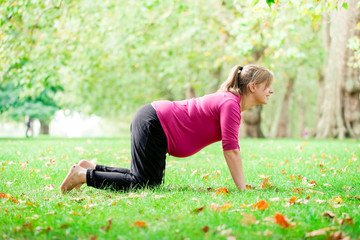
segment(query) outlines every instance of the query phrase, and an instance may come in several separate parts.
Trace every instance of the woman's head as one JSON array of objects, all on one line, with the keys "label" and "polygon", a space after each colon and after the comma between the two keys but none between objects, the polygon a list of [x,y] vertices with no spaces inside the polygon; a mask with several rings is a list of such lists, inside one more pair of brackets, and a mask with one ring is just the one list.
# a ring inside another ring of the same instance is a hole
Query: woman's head
[{"label": "woman's head", "polygon": [[270,86],[272,82],[273,78],[273,73],[266,68],[260,66],[254,65],[248,65],[242,66],[236,65],[238,66],[233,67],[231,71],[228,76],[227,80],[220,87],[219,91],[226,91],[234,93],[236,95],[243,95],[248,93],[250,84],[252,83],[256,85],[260,84],[265,83],[266,87]]}]

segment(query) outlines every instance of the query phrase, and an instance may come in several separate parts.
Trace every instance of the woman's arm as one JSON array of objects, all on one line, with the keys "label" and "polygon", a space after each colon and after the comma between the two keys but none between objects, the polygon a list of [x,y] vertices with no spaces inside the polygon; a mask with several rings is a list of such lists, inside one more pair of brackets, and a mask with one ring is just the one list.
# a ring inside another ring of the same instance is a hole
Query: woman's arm
[{"label": "woman's arm", "polygon": [[239,190],[245,190],[246,186],[245,179],[243,171],[242,164],[241,154],[239,150],[235,149],[235,150],[224,151],[224,155],[232,177],[235,184]]}]

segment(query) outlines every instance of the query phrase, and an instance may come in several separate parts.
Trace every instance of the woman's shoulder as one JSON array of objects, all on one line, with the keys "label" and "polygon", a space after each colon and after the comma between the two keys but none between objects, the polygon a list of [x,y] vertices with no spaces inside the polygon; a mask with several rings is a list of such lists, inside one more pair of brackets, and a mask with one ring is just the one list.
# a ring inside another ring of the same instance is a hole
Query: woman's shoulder
[{"label": "woman's shoulder", "polygon": [[226,101],[231,99],[237,101],[235,102],[240,102],[240,96],[238,96],[232,93],[232,92],[223,91],[219,91],[217,92],[203,96],[203,98],[217,99],[217,100],[222,101],[220,102]]}]

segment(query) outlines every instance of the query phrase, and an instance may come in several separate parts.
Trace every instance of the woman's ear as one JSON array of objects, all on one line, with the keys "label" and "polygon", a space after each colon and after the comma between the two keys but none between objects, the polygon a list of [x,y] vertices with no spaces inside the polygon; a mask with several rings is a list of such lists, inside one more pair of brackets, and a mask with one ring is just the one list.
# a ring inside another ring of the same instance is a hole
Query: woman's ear
[{"label": "woman's ear", "polygon": [[250,82],[248,86],[250,91],[250,92],[254,92],[255,90],[255,83],[251,82],[251,84]]}]

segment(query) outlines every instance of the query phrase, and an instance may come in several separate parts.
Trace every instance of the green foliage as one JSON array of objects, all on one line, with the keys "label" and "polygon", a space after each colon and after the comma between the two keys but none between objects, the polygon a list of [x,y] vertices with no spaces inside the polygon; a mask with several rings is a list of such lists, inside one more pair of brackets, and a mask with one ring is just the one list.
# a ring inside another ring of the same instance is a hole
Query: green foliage
[{"label": "green foliage", "polygon": [[[253,63],[265,66],[274,71],[276,78],[274,84],[276,94],[263,114],[265,128],[272,124],[276,107],[282,100],[282,92],[289,78],[296,77],[296,88],[294,92],[294,115],[298,115],[296,111],[296,101],[306,93],[307,125],[314,125],[315,115],[316,83],[325,58],[321,34],[321,20],[324,14],[337,8],[336,2],[326,1],[290,1],[286,2],[250,0],[242,1],[170,1],[121,1],[107,0],[103,1],[67,0],[40,2],[36,0],[13,1],[7,0],[0,5],[0,83],[3,87],[10,82],[15,83],[20,99],[34,99],[51,86],[60,86],[65,90],[50,94],[57,106],[104,116],[116,117],[134,112],[140,105],[159,99],[179,100],[184,98],[186,89],[192,87],[198,96],[216,91],[219,86],[226,78],[231,67],[237,64],[243,65]],[[10,108],[1,105],[2,111]]]},{"label": "green foliage", "polygon": [[[189,158],[183,159],[169,158],[167,162],[164,185],[152,190],[140,190],[133,193],[113,192],[82,186],[80,192],[74,191],[64,196],[60,193],[59,188],[71,165],[83,159],[96,160],[98,164],[112,165],[120,167],[129,167],[130,153],[128,147],[129,139],[58,139],[41,138],[12,140],[0,138],[0,192],[12,196],[0,199],[0,230],[2,239],[49,239],[54,238],[87,239],[91,238],[104,239],[225,239],[233,236],[237,239],[247,238],[256,239],[272,238],[277,239],[304,239],[306,233],[327,227],[336,228],[316,238],[322,239],[339,230],[345,235],[356,239],[359,234],[360,223],[358,219],[360,215],[359,200],[359,140],[348,140],[342,141],[328,140],[303,142],[294,140],[241,140],[241,146],[246,182],[256,187],[239,193],[232,180],[221,150],[221,144],[217,143]],[[286,229],[270,220],[278,212],[287,217],[295,226]],[[212,211],[210,207],[212,203],[221,205],[230,204],[230,208],[222,212]],[[256,210],[251,207],[263,198],[269,205],[266,210]],[[206,188],[215,188],[225,187],[230,194],[218,194]],[[273,186],[262,189],[258,186],[263,182],[263,177],[268,177]],[[244,223],[245,214],[252,215],[258,222]],[[147,228],[135,227],[135,221],[145,221]],[[330,211],[336,216],[336,220],[322,215]],[[349,222],[341,223],[343,218],[352,218],[353,225]],[[296,196],[298,203],[290,204],[289,199]],[[109,218],[113,219],[110,228],[106,229]],[[194,210],[204,206],[203,210],[198,213]],[[334,197],[339,197],[341,202],[334,201]],[[208,225],[208,231],[201,230]],[[313,180],[317,185],[309,184]]]}]

